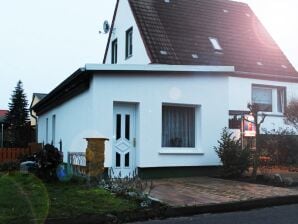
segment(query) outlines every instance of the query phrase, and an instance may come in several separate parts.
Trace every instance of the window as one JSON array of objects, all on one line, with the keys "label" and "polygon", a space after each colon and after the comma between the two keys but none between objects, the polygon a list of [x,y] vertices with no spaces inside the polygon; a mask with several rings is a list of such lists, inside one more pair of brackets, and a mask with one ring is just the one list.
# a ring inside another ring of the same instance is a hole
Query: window
[{"label": "window", "polygon": [[230,113],[229,118],[229,129],[241,129],[241,125],[242,117],[241,113],[240,115],[231,115]]},{"label": "window", "polygon": [[174,147],[195,148],[195,106],[181,106],[163,105],[162,108],[162,147]]},{"label": "window", "polygon": [[261,111],[272,112],[272,89],[268,88],[253,87],[252,96],[252,101],[253,103],[258,105],[260,110]]},{"label": "window", "polygon": [[130,159],[129,160],[130,156],[130,153],[129,152],[125,154],[125,167],[129,167],[130,165],[130,161],[129,163]]},{"label": "window", "polygon": [[55,141],[56,129],[56,115],[53,115],[52,118],[52,145],[55,145]]},{"label": "window", "polygon": [[116,167],[121,167],[121,157],[120,153],[116,152]]},{"label": "window", "polygon": [[112,44],[111,59],[111,64],[117,64],[117,47],[118,49],[117,39],[116,39],[114,40],[113,40]]},{"label": "window", "polygon": [[286,97],[286,91],[285,87],[265,86],[257,85],[253,85],[252,88],[252,102],[259,105],[260,111],[269,112],[273,112],[282,113],[284,112]]},{"label": "window", "polygon": [[130,115],[126,115],[125,118],[125,138],[128,140],[130,140]]},{"label": "window", "polygon": [[222,51],[222,48],[219,43],[218,39],[213,37],[209,37],[209,39],[215,51]]},{"label": "window", "polygon": [[116,140],[120,139],[121,137],[121,114],[117,114],[116,117]]},{"label": "window", "polygon": [[132,56],[133,46],[132,40],[133,34],[133,29],[132,27],[126,31],[126,49],[125,54],[126,58],[128,58]]},{"label": "window", "polygon": [[46,144],[48,144],[48,118],[46,118]]}]

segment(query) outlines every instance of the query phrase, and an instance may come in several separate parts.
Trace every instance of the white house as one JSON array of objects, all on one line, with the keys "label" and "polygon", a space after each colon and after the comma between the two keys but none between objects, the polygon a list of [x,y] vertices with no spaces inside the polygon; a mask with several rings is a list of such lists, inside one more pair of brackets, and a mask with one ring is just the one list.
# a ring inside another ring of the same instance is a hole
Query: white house
[{"label": "white house", "polygon": [[141,174],[156,176],[164,174],[177,175],[191,175],[210,170],[221,164],[213,148],[217,144],[222,128],[227,127],[233,128],[234,120],[247,111],[247,102],[258,103],[268,115],[262,127],[269,129],[284,127],[283,114],[286,103],[298,95],[298,74],[285,56],[246,4],[225,0],[119,0],[117,2],[104,58],[104,64],[87,64],[84,68],[80,68],[51,92],[33,108],[38,116],[38,142],[53,143],[58,147],[58,140],[62,140],[65,159],[68,151],[84,151],[86,147],[85,137],[105,137],[111,140],[106,143],[106,155],[105,166],[112,169],[117,176],[121,171],[122,176],[131,174],[136,170]]}]

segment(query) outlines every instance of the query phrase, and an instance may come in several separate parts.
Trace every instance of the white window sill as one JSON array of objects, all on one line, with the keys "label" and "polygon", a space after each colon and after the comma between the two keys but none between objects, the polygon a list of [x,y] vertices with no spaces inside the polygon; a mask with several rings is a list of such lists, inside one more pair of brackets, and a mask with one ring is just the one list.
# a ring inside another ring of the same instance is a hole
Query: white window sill
[{"label": "white window sill", "polygon": [[163,155],[164,154],[175,154],[184,155],[182,154],[186,155],[190,154],[203,155],[204,153],[204,152],[195,148],[161,148],[163,149],[159,151],[159,154]]},{"label": "white window sill", "polygon": [[266,116],[273,117],[284,117],[284,114],[283,113],[275,112],[259,112],[259,115],[265,114]]}]

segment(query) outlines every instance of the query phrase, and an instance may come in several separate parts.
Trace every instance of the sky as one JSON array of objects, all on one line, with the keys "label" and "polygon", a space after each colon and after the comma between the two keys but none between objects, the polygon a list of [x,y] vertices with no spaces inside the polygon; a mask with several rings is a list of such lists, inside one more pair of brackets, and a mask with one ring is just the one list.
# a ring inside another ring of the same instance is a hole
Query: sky
[{"label": "sky", "polygon": [[[30,105],[33,92],[40,93],[48,93],[76,70],[88,63],[101,63],[103,57],[107,39],[107,34],[99,34],[104,20],[111,21],[116,0],[11,0],[0,0],[0,109],[7,109],[11,94],[19,79],[23,82],[26,95]],[[238,0],[248,3],[294,66],[298,71],[298,0]]]}]

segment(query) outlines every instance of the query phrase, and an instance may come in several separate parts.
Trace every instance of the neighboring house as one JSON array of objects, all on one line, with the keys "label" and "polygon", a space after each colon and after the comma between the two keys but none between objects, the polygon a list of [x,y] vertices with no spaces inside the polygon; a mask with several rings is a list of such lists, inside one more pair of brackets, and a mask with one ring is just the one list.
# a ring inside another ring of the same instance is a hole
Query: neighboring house
[{"label": "neighboring house", "polygon": [[37,123],[38,118],[34,110],[32,110],[33,107],[47,95],[48,94],[38,93],[33,93],[32,98],[32,100],[30,106],[30,122],[32,127],[35,127]]},{"label": "neighboring house", "polygon": [[85,137],[106,137],[110,139],[106,144],[105,166],[111,168],[115,175],[131,175],[136,169],[140,174],[161,175],[169,172],[173,175],[192,175],[204,170],[211,171],[211,168],[220,165],[220,161],[214,149],[223,127],[238,128],[237,118],[247,111],[247,103],[251,102],[259,104],[268,115],[263,126],[269,129],[284,127],[283,114],[287,102],[293,97],[298,96],[298,75],[296,71],[247,5],[243,3],[221,0],[121,0],[117,2],[104,59],[104,65],[87,65],[74,73],[44,98],[34,109],[39,117],[38,128],[38,141],[57,144],[57,139],[62,139],[65,159],[68,151],[84,151],[86,147]]}]

